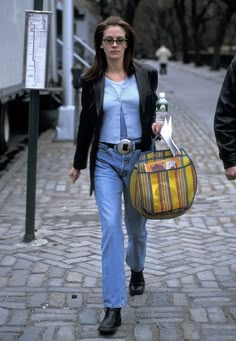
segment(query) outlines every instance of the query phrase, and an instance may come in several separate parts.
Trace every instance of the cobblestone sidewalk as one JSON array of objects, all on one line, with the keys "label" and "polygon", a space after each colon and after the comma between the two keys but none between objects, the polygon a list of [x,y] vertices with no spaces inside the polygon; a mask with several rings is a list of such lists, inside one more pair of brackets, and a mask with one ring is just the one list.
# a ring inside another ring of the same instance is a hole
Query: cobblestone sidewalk
[{"label": "cobblestone sidewalk", "polygon": [[[208,138],[194,118],[181,107],[174,96],[169,99],[175,107],[176,115],[174,122],[174,139],[177,145],[184,147],[193,159],[198,172],[198,192],[192,209],[183,216],[175,219],[159,221],[148,221],[148,245],[145,271],[146,291],[143,295],[129,298],[129,305],[122,310],[122,325],[114,336],[103,338],[97,332],[98,323],[103,316],[101,285],[100,252],[100,229],[94,197],[89,198],[89,181],[87,171],[82,172],[82,176],[76,185],[72,185],[68,176],[75,148],[72,143],[53,142],[54,132],[49,130],[40,137],[38,152],[36,226],[37,241],[26,244],[22,242],[25,222],[25,198],[27,153],[23,152],[10,171],[0,179],[0,229],[1,233],[0,246],[0,341],[84,341],[107,340],[128,341],[193,341],[221,341],[236,340],[236,272],[235,183],[225,180],[214,141]],[[129,272],[127,268],[127,285],[129,280]]]}]

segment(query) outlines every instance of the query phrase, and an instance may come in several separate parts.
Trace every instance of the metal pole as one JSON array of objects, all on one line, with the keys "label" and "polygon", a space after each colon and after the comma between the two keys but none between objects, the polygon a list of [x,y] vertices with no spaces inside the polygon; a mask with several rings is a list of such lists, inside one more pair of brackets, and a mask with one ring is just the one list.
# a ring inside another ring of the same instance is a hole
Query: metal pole
[{"label": "metal pole", "polygon": [[72,73],[71,73],[73,62],[73,0],[67,0],[63,2],[63,91],[64,89],[63,96],[63,105],[59,109],[58,121],[58,125],[56,129],[56,140],[74,140],[74,117],[75,113],[74,100],[74,95],[72,85]]},{"label": "metal pole", "polygon": [[[28,154],[27,177],[27,182],[26,205],[26,211],[25,234],[23,240],[25,242],[30,242],[35,239],[35,213],[36,191],[36,180],[37,158],[38,129],[39,115],[39,103],[40,95],[39,90],[30,90],[29,116],[28,139]],[[43,9],[43,0],[34,0],[34,10],[39,10],[39,11]]]},{"label": "metal pole", "polygon": [[25,233],[23,241],[26,242],[30,242],[35,239],[35,213],[36,191],[36,180],[37,158],[37,151],[38,133],[39,111],[39,90],[31,90],[30,93],[29,114],[28,143],[28,156],[27,179],[27,184],[26,207],[26,216]]},{"label": "metal pole", "polygon": [[63,71],[64,93],[64,106],[70,106],[74,104],[73,99],[72,76],[71,71],[73,64],[73,0],[68,0],[63,2],[63,44],[64,42],[63,51]]},{"label": "metal pole", "polygon": [[50,37],[51,57],[51,58],[52,78],[55,85],[56,84],[58,83],[58,78],[57,59],[57,36],[56,29],[57,25],[56,14],[56,7],[55,0],[51,0],[50,3],[50,9],[52,12],[53,13],[52,18],[51,33],[50,31],[51,36]]},{"label": "metal pole", "polygon": [[42,11],[43,9],[43,0],[34,0],[34,10]]}]

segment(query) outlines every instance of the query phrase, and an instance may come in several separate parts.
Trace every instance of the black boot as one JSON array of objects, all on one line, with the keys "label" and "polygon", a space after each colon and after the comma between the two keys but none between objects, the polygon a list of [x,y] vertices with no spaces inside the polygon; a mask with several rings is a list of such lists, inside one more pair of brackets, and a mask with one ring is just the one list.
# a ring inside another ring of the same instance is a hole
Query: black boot
[{"label": "black boot", "polygon": [[131,296],[138,295],[140,295],[144,293],[145,286],[145,282],[143,274],[143,271],[137,272],[131,270],[131,277],[129,285],[129,291]]},{"label": "black boot", "polygon": [[115,332],[118,326],[119,327],[121,324],[121,308],[106,308],[105,311],[105,316],[98,328],[99,332],[102,334],[110,334]]}]

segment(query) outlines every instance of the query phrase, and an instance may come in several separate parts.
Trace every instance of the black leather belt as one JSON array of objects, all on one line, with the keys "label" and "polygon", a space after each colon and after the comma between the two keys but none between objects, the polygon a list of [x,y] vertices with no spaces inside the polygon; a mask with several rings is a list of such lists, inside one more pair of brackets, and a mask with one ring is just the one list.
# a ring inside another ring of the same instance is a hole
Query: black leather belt
[{"label": "black leather belt", "polygon": [[141,149],[141,142],[136,142],[126,139],[122,139],[118,144],[114,144],[103,142],[100,143],[107,145],[110,148],[116,149],[120,154],[127,154],[131,152],[132,151],[136,150]]}]

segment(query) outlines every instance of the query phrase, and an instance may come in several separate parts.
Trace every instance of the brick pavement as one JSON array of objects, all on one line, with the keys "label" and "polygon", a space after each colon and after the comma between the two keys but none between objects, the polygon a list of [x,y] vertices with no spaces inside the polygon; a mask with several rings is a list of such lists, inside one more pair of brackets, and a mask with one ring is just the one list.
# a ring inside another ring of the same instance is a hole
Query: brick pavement
[{"label": "brick pavement", "polygon": [[[98,323],[103,316],[100,261],[100,229],[94,197],[89,197],[88,173],[84,170],[76,186],[71,184],[68,174],[75,147],[69,142],[53,142],[54,132],[49,130],[40,137],[38,150],[37,201],[35,225],[37,229],[36,241],[29,243],[23,243],[25,216],[25,198],[27,153],[23,152],[7,174],[0,179],[0,229],[1,233],[0,246],[0,341],[7,341],[85,341],[106,340],[127,341],[206,341],[221,341],[236,340],[236,267],[235,190],[235,182],[226,181],[223,174],[222,165],[218,158],[215,142],[203,133],[200,125],[180,104],[174,96],[170,96],[170,103],[175,106],[174,139],[177,145],[185,147],[194,160],[198,175],[198,192],[192,209],[183,216],[175,219],[159,221],[148,221],[148,245],[145,271],[146,283],[146,292],[141,296],[129,297],[129,305],[122,310],[123,323],[114,336],[102,337],[97,332]],[[127,286],[129,279],[129,272],[127,268]]]}]

